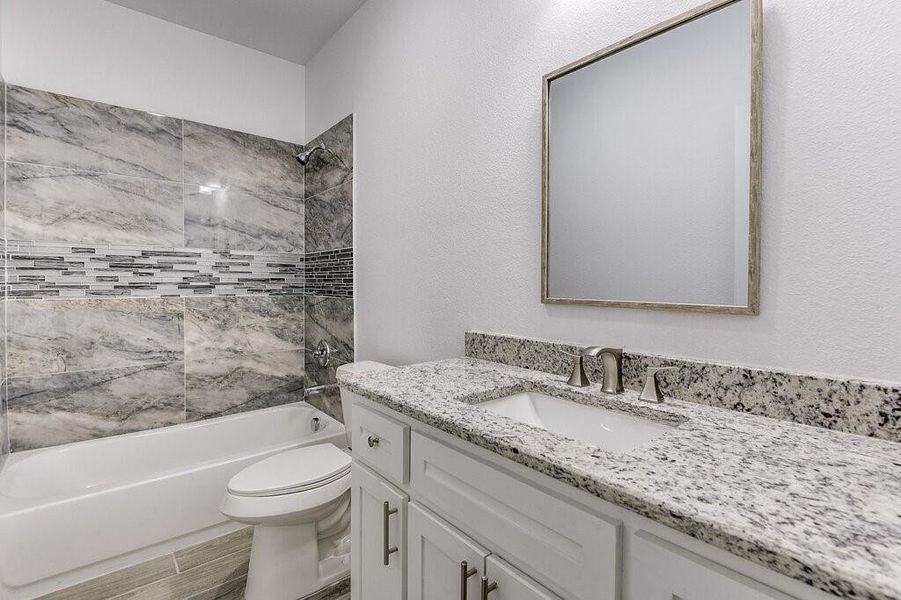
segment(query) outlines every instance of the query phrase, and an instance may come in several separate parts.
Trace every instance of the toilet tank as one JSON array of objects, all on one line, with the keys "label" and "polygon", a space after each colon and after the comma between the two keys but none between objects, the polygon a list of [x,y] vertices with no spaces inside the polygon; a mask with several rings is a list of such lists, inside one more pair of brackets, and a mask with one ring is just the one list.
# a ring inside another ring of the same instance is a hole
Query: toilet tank
[{"label": "toilet tank", "polygon": [[[357,395],[352,392],[341,387],[340,393],[344,423],[346,430],[346,439],[348,447],[350,447],[351,441],[352,408],[353,398]],[[361,361],[342,365],[337,368],[337,373],[361,372],[383,370],[394,368],[389,365],[373,361]]]}]

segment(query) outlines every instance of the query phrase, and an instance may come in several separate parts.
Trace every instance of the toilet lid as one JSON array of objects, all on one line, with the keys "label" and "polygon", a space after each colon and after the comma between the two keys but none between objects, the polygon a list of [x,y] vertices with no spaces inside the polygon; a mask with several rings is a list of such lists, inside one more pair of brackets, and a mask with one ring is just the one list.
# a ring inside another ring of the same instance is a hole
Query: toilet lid
[{"label": "toilet lid", "polygon": [[254,464],[241,471],[231,479],[228,485],[228,491],[233,494],[243,496],[273,496],[299,492],[321,487],[340,478],[350,471],[351,457],[331,443],[327,443],[294,449],[277,454]]}]

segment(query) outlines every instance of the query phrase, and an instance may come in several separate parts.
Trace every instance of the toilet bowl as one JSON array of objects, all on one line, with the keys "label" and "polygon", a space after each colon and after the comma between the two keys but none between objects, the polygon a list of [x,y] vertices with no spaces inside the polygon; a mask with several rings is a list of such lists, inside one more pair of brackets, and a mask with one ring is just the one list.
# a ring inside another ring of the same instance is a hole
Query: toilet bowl
[{"label": "toilet bowl", "polygon": [[[345,573],[324,573],[320,571],[319,541],[346,530],[349,518],[351,456],[330,442],[289,450],[270,457],[247,467],[229,481],[220,509],[225,516],[235,521],[255,526],[245,593],[246,600],[298,600],[314,593],[341,578]],[[379,363],[363,362],[340,366],[340,370],[369,370],[391,368]],[[351,398],[341,390],[342,404],[349,447]]]}]

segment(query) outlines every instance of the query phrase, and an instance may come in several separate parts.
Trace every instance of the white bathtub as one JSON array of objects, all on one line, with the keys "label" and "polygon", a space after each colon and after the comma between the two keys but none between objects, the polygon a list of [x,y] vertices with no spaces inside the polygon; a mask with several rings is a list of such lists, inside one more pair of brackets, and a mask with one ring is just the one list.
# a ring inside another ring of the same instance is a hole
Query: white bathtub
[{"label": "white bathtub", "polygon": [[[343,425],[305,402],[216,419],[50,448],[11,454],[0,475],[0,599],[13,600],[31,598],[231,532],[242,525],[228,522],[217,509],[229,479],[245,466],[281,450],[323,442],[346,446]],[[319,418],[320,431],[313,431],[313,417]]]}]

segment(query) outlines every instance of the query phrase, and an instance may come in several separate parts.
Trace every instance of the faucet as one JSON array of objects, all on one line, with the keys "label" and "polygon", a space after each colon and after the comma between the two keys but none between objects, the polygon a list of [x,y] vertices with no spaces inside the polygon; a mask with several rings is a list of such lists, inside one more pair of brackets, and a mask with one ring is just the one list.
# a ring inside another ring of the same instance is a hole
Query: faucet
[{"label": "faucet", "polygon": [[584,357],[589,356],[599,358],[603,367],[603,376],[602,389],[605,393],[616,394],[622,393],[624,389],[622,379],[622,349],[604,348],[597,346],[593,346],[584,349],[580,354],[571,354],[574,358],[572,372],[567,384],[579,387],[584,387],[591,384],[584,369]]}]

